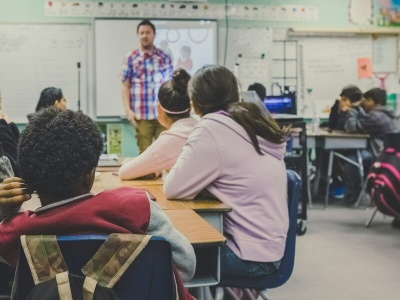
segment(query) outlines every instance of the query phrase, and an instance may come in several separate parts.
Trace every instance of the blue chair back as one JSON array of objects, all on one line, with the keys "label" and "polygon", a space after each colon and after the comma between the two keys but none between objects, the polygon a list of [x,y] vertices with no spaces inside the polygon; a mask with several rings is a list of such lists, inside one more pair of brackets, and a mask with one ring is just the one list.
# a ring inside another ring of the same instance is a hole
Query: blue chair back
[{"label": "blue chair back", "polygon": [[2,262],[0,262],[0,300],[5,299],[9,299],[9,298],[11,294],[11,286],[14,278],[15,268],[12,267]]},{"label": "blue chair back", "polygon": [[298,203],[301,191],[301,186],[302,182],[298,174],[292,170],[287,170],[287,182],[288,200],[289,222],[289,226],[284,254],[283,258],[282,258],[280,267],[277,272],[269,276],[257,278],[221,278],[219,286],[231,287],[246,288],[261,290],[275,288],[284,284],[290,277],[292,273],[294,265],[295,253],[296,237],[297,225]]},{"label": "blue chair back", "polygon": [[[171,245],[164,238],[158,237],[152,237],[147,245],[122,276],[113,289],[121,300],[136,300],[149,299],[154,300],[163,299],[170,300],[175,299],[176,292],[173,274],[173,265]],[[108,236],[106,235],[75,235],[73,236],[58,236],[57,240],[70,273],[83,276],[81,270],[95,253]],[[34,286],[33,279],[26,258],[21,248],[18,261],[15,286],[15,299],[26,299],[26,298]]]}]

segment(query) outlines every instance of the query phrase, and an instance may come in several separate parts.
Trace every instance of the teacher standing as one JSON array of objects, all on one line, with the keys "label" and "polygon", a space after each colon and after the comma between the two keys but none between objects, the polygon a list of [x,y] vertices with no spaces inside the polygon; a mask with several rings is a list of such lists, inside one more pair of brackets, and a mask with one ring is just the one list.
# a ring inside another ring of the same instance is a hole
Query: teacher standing
[{"label": "teacher standing", "polygon": [[137,34],[141,48],[132,51],[127,54],[124,60],[121,73],[122,87],[122,99],[127,119],[136,130],[136,137],[140,153],[142,153],[165,128],[157,121],[157,96],[159,88],[164,81],[171,79],[173,70],[172,61],[169,55],[154,46],[155,31],[155,27],[149,20],[145,19],[138,24],[137,29]]}]

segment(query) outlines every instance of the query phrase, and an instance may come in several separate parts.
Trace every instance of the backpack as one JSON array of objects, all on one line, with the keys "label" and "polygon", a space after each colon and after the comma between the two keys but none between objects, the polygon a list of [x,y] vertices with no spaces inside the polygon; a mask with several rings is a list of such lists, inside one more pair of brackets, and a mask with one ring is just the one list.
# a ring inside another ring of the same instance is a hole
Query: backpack
[{"label": "backpack", "polygon": [[386,148],[378,157],[376,162],[373,165],[367,177],[367,191],[370,195],[373,202],[377,206],[378,210],[384,214],[400,218],[400,151],[397,151],[393,148]]},{"label": "backpack", "polygon": [[21,244],[31,272],[35,285],[28,295],[27,299],[33,300],[38,299],[46,300],[55,299],[69,300],[76,299],[94,299],[115,300],[119,299],[117,295],[112,289],[117,282],[146,245],[151,238],[151,235],[126,234],[110,234],[94,255],[82,269],[83,276],[73,274],[69,273],[57,241],[57,237],[53,235],[25,235],[21,236]]}]

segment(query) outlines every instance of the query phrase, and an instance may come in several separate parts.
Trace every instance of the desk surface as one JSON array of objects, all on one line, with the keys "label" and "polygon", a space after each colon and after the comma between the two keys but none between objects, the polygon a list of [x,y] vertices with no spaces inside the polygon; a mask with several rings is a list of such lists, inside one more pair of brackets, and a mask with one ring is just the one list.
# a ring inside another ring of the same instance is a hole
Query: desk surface
[{"label": "desk surface", "polygon": [[188,209],[181,209],[179,210],[166,210],[164,211],[171,221],[174,227],[184,235],[190,242],[194,246],[198,245],[205,246],[221,245],[226,242],[226,238],[222,234],[216,230],[210,225],[205,220],[192,210]]},{"label": "desk surface", "polygon": [[[174,227],[184,235],[190,241],[192,245],[200,245],[205,246],[220,245],[224,243],[226,239],[221,233],[216,230],[205,220],[192,210],[188,209],[181,209],[179,210],[166,210],[164,211],[168,217],[171,221]],[[36,194],[34,194],[31,200],[25,202],[22,207],[23,211],[25,209],[34,210],[40,206],[40,202]]]},{"label": "desk surface", "polygon": [[103,172],[95,179],[92,191],[95,194],[107,189],[125,186],[138,188],[146,190],[156,197],[156,201],[163,210],[191,209],[197,212],[218,212],[218,213],[231,211],[231,208],[218,200],[168,200],[165,195],[163,190],[162,179],[148,180],[120,180],[119,177],[114,175],[110,172]]},{"label": "desk surface", "polygon": [[364,139],[368,139],[369,135],[368,134],[356,133],[347,133],[343,131],[335,130],[331,131],[331,132],[326,128],[320,128],[317,133],[313,133],[311,129],[307,129],[307,136],[314,137],[323,137],[327,138],[331,137],[336,138],[345,138]]}]

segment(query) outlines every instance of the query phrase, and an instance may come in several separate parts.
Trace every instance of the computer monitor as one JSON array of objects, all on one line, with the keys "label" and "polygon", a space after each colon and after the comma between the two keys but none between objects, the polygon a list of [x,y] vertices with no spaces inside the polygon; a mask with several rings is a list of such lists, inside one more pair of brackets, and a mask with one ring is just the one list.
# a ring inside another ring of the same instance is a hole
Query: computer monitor
[{"label": "computer monitor", "polygon": [[295,98],[289,95],[282,95],[280,96],[266,96],[263,101],[266,108],[273,114],[296,114],[296,111]]}]

